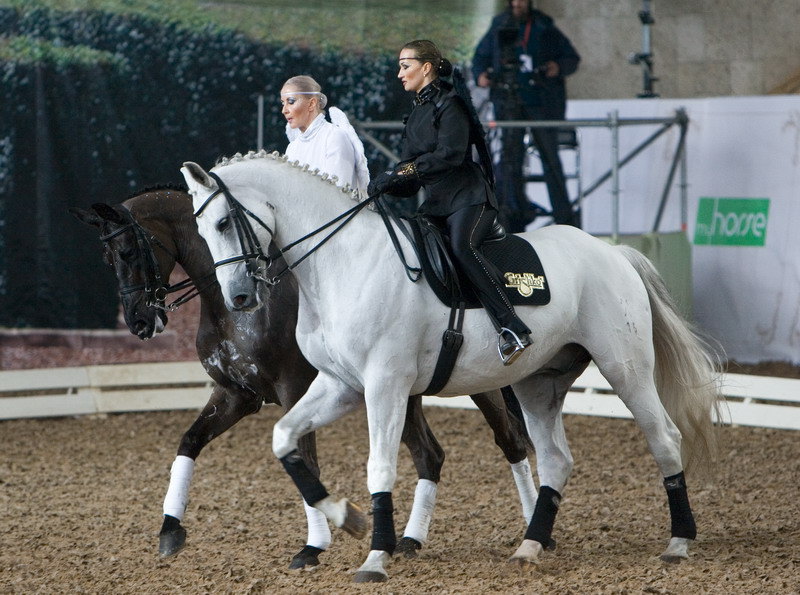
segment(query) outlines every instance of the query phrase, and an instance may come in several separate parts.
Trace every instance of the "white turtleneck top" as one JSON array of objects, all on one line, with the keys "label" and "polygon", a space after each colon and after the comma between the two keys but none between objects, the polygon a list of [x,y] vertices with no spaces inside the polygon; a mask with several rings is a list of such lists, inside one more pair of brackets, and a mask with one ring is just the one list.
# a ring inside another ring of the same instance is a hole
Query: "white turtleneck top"
[{"label": "white turtleneck top", "polygon": [[322,113],[317,116],[304,132],[287,128],[287,132],[290,142],[286,150],[286,155],[290,161],[298,160],[301,165],[308,165],[311,170],[316,169],[338,178],[337,185],[343,187],[349,184],[351,188],[359,191],[362,195],[366,195],[366,186],[369,180],[363,146],[343,113],[336,108],[330,108],[332,117],[336,124],[327,121]]}]

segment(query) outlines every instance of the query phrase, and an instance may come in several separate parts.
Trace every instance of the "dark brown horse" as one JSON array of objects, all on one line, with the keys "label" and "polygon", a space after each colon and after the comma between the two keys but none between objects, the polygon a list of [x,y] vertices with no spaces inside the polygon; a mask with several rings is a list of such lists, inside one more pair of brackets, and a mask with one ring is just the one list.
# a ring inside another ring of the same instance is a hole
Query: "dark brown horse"
[{"label": "dark brown horse", "polygon": [[[212,256],[196,229],[190,196],[182,190],[163,187],[141,191],[119,205],[94,204],[90,210],[74,208],[69,211],[82,221],[99,229],[104,247],[104,260],[115,269],[126,322],[131,332],[144,340],[152,337],[167,325],[167,313],[193,294],[186,293],[168,306],[167,296],[177,290],[192,290],[200,296],[201,312],[195,348],[202,364],[216,384],[207,404],[181,440],[165,500],[159,550],[162,557],[177,553],[185,544],[186,532],[182,524],[195,459],[206,445],[245,416],[257,412],[264,402],[279,405],[287,412],[305,392],[317,372],[302,356],[295,340],[298,295],[295,279],[264,289],[263,307],[250,313],[228,311],[216,281]],[[425,541],[444,455],[424,417],[420,396],[409,400],[403,438],[413,459],[419,478],[411,519],[397,550],[412,557]],[[530,443],[523,425],[517,417],[508,415],[503,395],[498,391],[471,396],[494,432],[495,440],[509,462],[523,503],[524,522],[531,516],[536,496],[527,456]],[[303,568],[319,564],[318,555],[330,544],[330,532],[323,514],[306,505],[309,527],[308,544],[293,557],[289,568]],[[319,475],[314,434],[309,434],[300,441],[300,452],[315,474]],[[190,280],[172,287],[167,283],[176,263],[182,266]]]}]

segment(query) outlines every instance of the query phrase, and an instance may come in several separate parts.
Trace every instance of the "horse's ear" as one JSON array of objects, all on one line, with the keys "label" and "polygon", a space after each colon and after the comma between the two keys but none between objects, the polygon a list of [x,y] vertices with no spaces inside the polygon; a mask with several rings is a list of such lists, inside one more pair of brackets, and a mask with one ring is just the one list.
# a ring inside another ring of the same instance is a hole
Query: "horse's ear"
[{"label": "horse's ear", "polygon": [[208,188],[213,187],[215,184],[205,170],[197,164],[193,162],[184,162],[183,166],[181,170],[187,184],[191,188],[192,184],[198,184]]},{"label": "horse's ear", "polygon": [[93,203],[92,208],[102,219],[113,223],[122,224],[126,222],[122,214],[111,206],[105,203]]},{"label": "horse's ear", "polygon": [[69,207],[68,212],[84,223],[88,225],[100,228],[103,221],[103,219],[97,215],[96,211],[74,207]]}]

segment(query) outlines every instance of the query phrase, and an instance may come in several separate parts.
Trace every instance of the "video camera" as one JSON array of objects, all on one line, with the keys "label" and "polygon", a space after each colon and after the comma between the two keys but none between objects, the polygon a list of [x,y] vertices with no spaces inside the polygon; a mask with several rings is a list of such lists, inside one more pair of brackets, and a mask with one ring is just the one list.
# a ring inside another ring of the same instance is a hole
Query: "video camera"
[{"label": "video camera", "polygon": [[519,31],[518,27],[504,27],[497,30],[499,49],[499,72],[496,73],[496,77],[495,85],[500,87],[509,92],[516,91],[518,87],[518,81],[517,77],[520,67],[519,59],[516,48]]},{"label": "video camera", "polygon": [[519,81],[518,74],[521,72],[529,75],[533,85],[541,85],[545,83],[546,72],[547,68],[543,65],[533,65],[528,56],[528,63],[521,59],[517,52],[519,29],[515,27],[503,27],[498,29],[499,59],[499,70],[493,78],[493,85],[509,93],[516,93],[519,89]]}]

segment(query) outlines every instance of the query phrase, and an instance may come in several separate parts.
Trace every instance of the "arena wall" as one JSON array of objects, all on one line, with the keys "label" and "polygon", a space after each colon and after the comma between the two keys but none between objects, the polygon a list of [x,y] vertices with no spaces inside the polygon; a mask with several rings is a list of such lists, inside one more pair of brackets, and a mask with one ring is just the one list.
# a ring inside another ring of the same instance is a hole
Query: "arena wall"
[{"label": "arena wall", "polygon": [[[167,363],[133,364],[9,371],[0,372],[0,419],[72,416],[160,410],[200,409],[208,399],[213,383],[198,362],[172,362]],[[800,430],[800,380],[730,374],[721,379],[722,389],[727,401],[721,412],[719,422],[728,424]],[[576,380],[564,403],[564,413],[619,418],[632,418],[629,412],[593,364]],[[473,409],[477,408],[468,396],[446,398],[423,397],[423,405]]]},{"label": "arena wall", "polygon": [[[785,361],[800,365],[800,281],[800,235],[800,203],[797,198],[800,163],[798,140],[800,125],[800,96],[724,97],[704,99],[599,100],[571,101],[568,108],[569,119],[605,118],[613,110],[622,118],[668,117],[683,108],[688,115],[686,213],[688,239],[692,244],[693,314],[697,326],[724,349],[727,358],[740,362]],[[670,131],[620,170],[620,232],[626,235],[651,232],[678,137],[678,131]],[[584,187],[600,177],[611,165],[611,135],[607,128],[580,128]],[[594,235],[606,235],[612,228],[613,197],[608,182],[584,200],[583,227]],[[670,192],[659,231],[681,231],[684,217],[679,188],[676,183]],[[625,156],[657,127],[653,126],[622,128],[619,137],[619,154]]]}]

